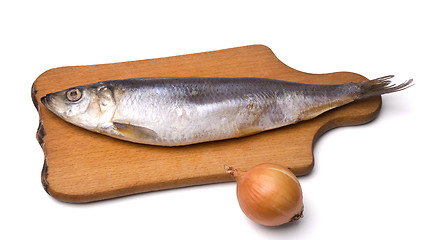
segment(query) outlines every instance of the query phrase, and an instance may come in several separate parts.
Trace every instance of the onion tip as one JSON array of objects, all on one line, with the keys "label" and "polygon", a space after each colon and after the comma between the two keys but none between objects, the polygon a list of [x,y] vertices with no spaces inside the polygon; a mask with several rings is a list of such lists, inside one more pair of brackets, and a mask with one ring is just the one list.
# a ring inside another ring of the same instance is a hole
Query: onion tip
[{"label": "onion tip", "polygon": [[303,216],[304,208],[304,206],[303,206],[301,211],[299,213],[292,217],[290,221],[288,222],[293,222],[298,220],[302,218],[303,218],[304,214]]},{"label": "onion tip", "polygon": [[224,163],[224,168],[227,172],[229,174],[235,179],[237,179],[237,177],[238,177],[240,173],[239,173],[238,169],[234,168],[233,166],[229,166],[225,164]]}]

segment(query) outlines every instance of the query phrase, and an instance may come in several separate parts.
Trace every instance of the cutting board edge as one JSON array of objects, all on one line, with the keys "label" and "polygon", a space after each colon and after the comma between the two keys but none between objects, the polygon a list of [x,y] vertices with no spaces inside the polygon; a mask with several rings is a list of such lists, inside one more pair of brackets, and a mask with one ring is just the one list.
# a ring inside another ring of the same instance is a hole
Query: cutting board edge
[{"label": "cutting board edge", "polygon": [[[262,49],[272,54],[275,59],[279,61],[279,63],[296,72],[308,74],[315,74],[313,73],[309,73],[297,70],[287,65],[279,59],[274,53],[271,48],[265,45],[261,44],[253,44],[251,45],[241,46],[209,51],[199,52],[169,56],[136,60],[132,60],[116,62],[104,63],[98,63],[83,65],[67,65],[58,67],[54,67],[44,71],[38,76],[34,82],[35,83],[46,75],[56,74],[57,71],[70,70],[89,67],[92,68],[102,67],[105,68],[112,65],[118,65],[135,64],[140,62],[149,61],[155,61],[159,60],[162,61],[166,61],[174,58],[185,57],[189,57],[194,55],[205,54],[205,55],[210,54],[215,54],[219,52],[222,52],[247,48],[255,48]],[[176,77],[174,76],[158,76],[161,77]],[[117,80],[115,79],[108,79],[111,80]],[[180,76],[183,77],[188,77],[186,76]],[[320,73],[316,75],[321,75]],[[197,77],[196,75],[192,77]],[[245,77],[244,75],[240,77]]]}]

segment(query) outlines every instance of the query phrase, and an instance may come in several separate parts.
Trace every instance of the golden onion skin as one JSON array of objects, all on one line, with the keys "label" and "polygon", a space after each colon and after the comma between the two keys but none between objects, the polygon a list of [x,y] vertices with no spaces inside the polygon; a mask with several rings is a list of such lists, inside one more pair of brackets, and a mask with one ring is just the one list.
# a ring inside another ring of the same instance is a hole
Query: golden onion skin
[{"label": "golden onion skin", "polygon": [[265,163],[258,165],[246,172],[240,172],[236,170],[233,175],[237,182],[237,195],[240,207],[247,217],[259,224],[267,226],[275,226],[299,219],[302,215],[303,209],[303,197],[301,187],[295,175],[288,169],[276,164]]}]

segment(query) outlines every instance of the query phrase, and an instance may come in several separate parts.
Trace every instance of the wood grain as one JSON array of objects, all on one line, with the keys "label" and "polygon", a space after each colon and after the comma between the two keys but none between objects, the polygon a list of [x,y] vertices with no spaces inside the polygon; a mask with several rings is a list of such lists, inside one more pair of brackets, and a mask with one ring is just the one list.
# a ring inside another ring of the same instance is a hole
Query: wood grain
[{"label": "wood grain", "polygon": [[325,74],[311,74],[298,71],[287,66],[277,59],[268,47],[261,45],[254,45],[223,50],[165,58],[97,65],[62,67],[49,70],[40,75],[35,81],[32,88],[32,98],[40,117],[40,124],[37,133],[37,139],[42,147],[45,155],[44,166],[42,172],[42,183],[45,189],[52,197],[64,202],[89,202],[150,191],[219,182],[232,181],[231,177],[225,171],[224,164],[231,165],[242,170],[246,170],[260,163],[266,162],[280,164],[291,168],[298,176],[308,174],[314,166],[313,148],[314,142],[325,132],[335,127],[362,124],[370,121],[376,117],[381,106],[381,97],[375,97],[363,100],[335,109],[309,121],[243,138],[213,142],[181,147],[159,147],[132,143],[119,140],[85,130],[65,122],[46,109],[40,102],[40,98],[48,93],[54,92],[75,86],[107,80],[141,77],[250,77],[269,78],[306,83],[323,84],[334,84],[367,80],[363,76],[348,72],[341,72]]}]

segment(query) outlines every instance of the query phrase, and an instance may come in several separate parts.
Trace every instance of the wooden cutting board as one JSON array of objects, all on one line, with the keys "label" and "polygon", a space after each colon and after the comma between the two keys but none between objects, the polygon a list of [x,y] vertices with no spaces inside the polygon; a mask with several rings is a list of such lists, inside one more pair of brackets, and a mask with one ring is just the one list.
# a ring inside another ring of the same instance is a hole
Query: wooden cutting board
[{"label": "wooden cutting board", "polygon": [[76,86],[107,80],[141,77],[247,77],[270,78],[297,82],[319,84],[335,84],[368,80],[363,76],[348,72],[341,72],[325,74],[311,74],[295,70],[280,62],[268,47],[261,45],[248,46],[209,52],[156,59],[85,66],[60,67],[46,71],[35,80],[32,89],[33,102],[39,113],[40,123],[37,133],[37,138],[44,152],[45,158],[42,173],[42,183],[46,191],[57,200],[68,202],[87,202],[150,191],[233,180],[224,168],[224,164],[231,165],[242,170],[246,170],[260,163],[266,162],[279,164],[289,167],[298,176],[308,174],[314,166],[313,148],[314,142],[325,132],[334,127],[362,124],[370,121],[376,117],[381,106],[381,97],[374,97],[356,102],[325,113],[314,119],[290,126],[243,138],[213,142],[181,147],[159,147],[126,142],[88,131],[65,122],[45,108],[39,100],[43,95]]}]

